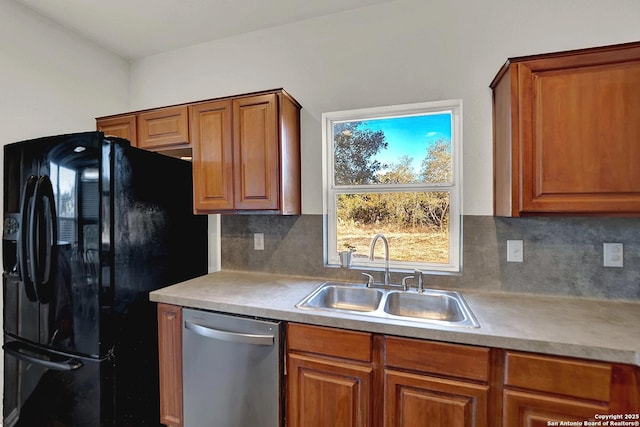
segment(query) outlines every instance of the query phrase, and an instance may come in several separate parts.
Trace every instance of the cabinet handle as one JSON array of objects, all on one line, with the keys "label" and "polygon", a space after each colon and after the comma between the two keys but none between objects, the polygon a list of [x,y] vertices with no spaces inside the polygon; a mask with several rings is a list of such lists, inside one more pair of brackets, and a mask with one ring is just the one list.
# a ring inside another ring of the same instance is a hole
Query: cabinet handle
[{"label": "cabinet handle", "polygon": [[237,343],[256,345],[272,346],[274,344],[275,336],[270,335],[246,334],[220,330],[187,321],[185,321],[185,328],[198,335],[213,339]]}]

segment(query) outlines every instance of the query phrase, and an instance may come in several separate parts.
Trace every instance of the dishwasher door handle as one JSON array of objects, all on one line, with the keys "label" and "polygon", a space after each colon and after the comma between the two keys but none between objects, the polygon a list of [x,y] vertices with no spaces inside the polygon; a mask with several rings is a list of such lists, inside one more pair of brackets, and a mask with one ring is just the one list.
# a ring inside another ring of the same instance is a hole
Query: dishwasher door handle
[{"label": "dishwasher door handle", "polygon": [[198,335],[213,339],[236,343],[255,345],[271,346],[274,344],[275,336],[273,335],[267,335],[249,334],[233,332],[215,329],[210,327],[187,321],[185,321],[185,328]]}]

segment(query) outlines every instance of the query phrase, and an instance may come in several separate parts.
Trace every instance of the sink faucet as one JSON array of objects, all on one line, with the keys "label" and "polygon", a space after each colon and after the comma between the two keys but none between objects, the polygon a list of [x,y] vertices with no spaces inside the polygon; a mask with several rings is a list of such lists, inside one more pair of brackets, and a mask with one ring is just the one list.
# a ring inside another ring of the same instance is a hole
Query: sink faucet
[{"label": "sink faucet", "polygon": [[384,284],[385,286],[389,286],[390,282],[389,263],[389,246],[387,238],[382,234],[379,233],[374,236],[371,242],[370,247],[369,260],[372,261],[374,260],[374,254],[375,246],[378,240],[378,239],[382,239],[384,245],[385,251],[385,261]]}]

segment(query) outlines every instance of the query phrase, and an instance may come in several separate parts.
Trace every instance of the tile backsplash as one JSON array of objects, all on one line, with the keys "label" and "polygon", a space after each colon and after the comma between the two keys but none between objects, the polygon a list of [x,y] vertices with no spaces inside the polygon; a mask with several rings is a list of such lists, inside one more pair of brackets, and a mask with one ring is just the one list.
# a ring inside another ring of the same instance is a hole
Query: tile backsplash
[{"label": "tile backsplash", "polygon": [[[464,216],[463,221],[463,270],[461,274],[425,276],[426,286],[442,288],[588,297],[598,298],[640,300],[640,218],[550,217],[522,218],[496,218],[489,216]],[[349,280],[362,282],[361,270],[330,268],[323,266],[323,215],[282,216],[243,215],[221,217],[221,267],[226,270],[244,270]],[[603,267],[603,242],[624,243],[624,268]],[[524,240],[524,263],[506,262],[507,240]],[[253,233],[264,233],[265,250],[259,251],[253,249]],[[396,273],[391,278],[398,282],[403,274]]]}]

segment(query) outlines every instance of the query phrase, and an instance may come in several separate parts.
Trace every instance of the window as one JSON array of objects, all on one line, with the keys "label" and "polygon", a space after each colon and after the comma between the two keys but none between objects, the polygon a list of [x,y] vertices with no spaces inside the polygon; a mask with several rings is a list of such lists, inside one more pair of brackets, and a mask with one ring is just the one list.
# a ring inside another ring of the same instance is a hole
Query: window
[{"label": "window", "polygon": [[324,168],[325,260],[326,265],[340,265],[338,252],[355,247],[352,259],[352,268],[370,269],[384,266],[384,249],[380,241],[376,246],[373,262],[369,260],[369,246],[374,235],[382,233],[389,242],[390,267],[397,271],[413,271],[414,267],[423,270],[455,272],[460,271],[461,262],[462,100],[444,101],[323,113]]}]

